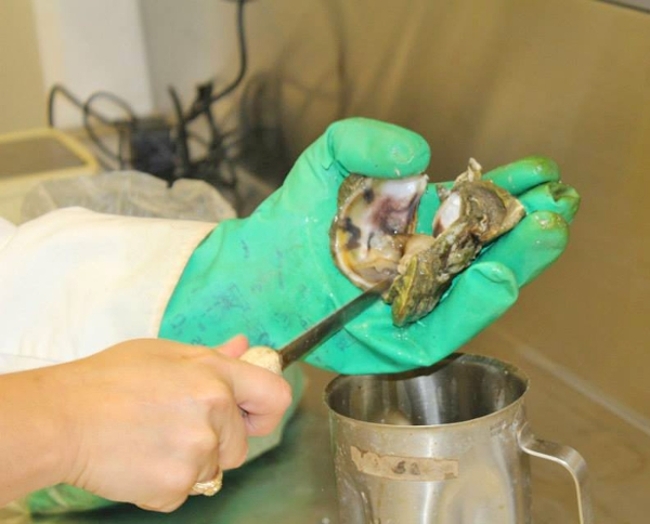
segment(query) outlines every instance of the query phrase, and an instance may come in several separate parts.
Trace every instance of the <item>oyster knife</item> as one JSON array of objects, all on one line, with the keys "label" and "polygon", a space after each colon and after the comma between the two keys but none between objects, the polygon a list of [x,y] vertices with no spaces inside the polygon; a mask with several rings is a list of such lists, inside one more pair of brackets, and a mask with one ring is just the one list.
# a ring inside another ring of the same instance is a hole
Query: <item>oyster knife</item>
[{"label": "oyster knife", "polygon": [[[380,298],[383,292],[387,290],[392,283],[392,279],[388,278],[376,284],[325,318],[294,339],[278,351],[259,346],[248,350],[240,359],[273,372],[279,373],[288,366],[301,358],[343,328],[345,324],[357,316]],[[220,468],[212,482],[207,492],[203,482],[195,484],[193,490],[206,495],[214,495],[221,489],[223,478],[223,472]],[[242,416],[247,416],[246,412],[242,408]]]},{"label": "oyster knife", "polygon": [[346,323],[352,320],[380,298],[383,292],[390,287],[393,279],[389,278],[378,283],[329,315],[281,348],[278,352],[282,369],[300,359],[343,328]]}]

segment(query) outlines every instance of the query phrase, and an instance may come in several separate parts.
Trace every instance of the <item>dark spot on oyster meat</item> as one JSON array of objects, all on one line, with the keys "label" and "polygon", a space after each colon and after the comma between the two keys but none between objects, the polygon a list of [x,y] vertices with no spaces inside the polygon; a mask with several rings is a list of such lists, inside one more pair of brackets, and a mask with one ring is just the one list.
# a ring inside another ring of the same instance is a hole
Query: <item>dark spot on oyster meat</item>
[{"label": "dark spot on oyster meat", "polygon": [[412,199],[405,205],[400,206],[398,200],[389,198],[382,199],[372,215],[372,222],[382,233],[393,235],[398,233],[404,231],[408,224],[412,222],[417,209],[417,203],[420,198]]},{"label": "dark spot on oyster meat", "polygon": [[360,228],[355,225],[349,217],[345,217],[343,222],[340,226],[342,230],[349,234],[349,237],[346,243],[345,248],[349,250],[357,249],[359,247],[360,243],[361,232]]},{"label": "dark spot on oyster meat", "polygon": [[481,167],[474,159],[470,159],[467,170],[451,184],[436,186],[441,204],[431,226],[434,232],[430,242],[422,244],[415,232],[417,211],[421,196],[427,189],[427,175],[401,179],[365,178],[359,175],[350,175],[339,189],[337,218],[330,230],[330,244],[337,266],[356,286],[366,289],[385,275],[394,276],[393,284],[383,297],[391,306],[394,324],[399,327],[416,321],[431,312],[449,287],[454,277],[468,267],[483,247],[514,227],[525,214],[522,204],[511,194],[490,181],[481,179]]}]

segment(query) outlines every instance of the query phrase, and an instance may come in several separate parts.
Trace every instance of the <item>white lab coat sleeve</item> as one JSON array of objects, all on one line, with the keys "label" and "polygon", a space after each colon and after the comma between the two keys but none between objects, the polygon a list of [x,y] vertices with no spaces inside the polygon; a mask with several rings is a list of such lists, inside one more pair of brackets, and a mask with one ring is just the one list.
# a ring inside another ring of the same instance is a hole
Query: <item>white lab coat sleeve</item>
[{"label": "white lab coat sleeve", "polygon": [[188,260],[195,248],[216,225],[204,222],[120,216],[101,214],[79,208],[66,208],[49,213],[17,227],[0,219],[0,373],[28,369],[68,361],[93,354],[114,344],[128,339],[157,336],[166,306]]}]

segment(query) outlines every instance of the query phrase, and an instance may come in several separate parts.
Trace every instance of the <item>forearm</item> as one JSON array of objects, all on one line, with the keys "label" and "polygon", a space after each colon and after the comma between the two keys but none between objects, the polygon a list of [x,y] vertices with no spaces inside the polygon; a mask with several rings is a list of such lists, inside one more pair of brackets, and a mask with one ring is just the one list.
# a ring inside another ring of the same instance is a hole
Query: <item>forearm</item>
[{"label": "forearm", "polygon": [[0,375],[0,437],[2,444],[0,448],[0,506],[38,489],[59,483],[63,480],[64,460],[67,447],[65,435],[65,422],[63,413],[56,406],[57,399],[52,386],[51,367],[38,370]]}]

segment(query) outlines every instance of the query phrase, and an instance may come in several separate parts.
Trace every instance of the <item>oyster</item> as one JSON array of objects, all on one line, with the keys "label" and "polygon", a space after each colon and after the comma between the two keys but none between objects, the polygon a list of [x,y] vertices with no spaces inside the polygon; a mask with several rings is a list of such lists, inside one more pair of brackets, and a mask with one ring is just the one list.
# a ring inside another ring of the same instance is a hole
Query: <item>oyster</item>
[{"label": "oyster", "polygon": [[481,178],[481,167],[474,159],[470,159],[468,169],[456,179],[452,187],[436,186],[441,203],[432,223],[433,236],[414,233],[418,206],[427,184],[426,175],[401,179],[376,179],[355,175],[346,179],[339,192],[338,211],[330,232],[332,252],[337,266],[357,286],[365,289],[388,277],[394,281],[382,298],[392,306],[393,323],[399,327],[418,320],[432,311],[457,274],[468,267],[483,247],[514,227],[526,213],[519,201],[505,190]]},{"label": "oyster", "polygon": [[394,278],[397,274],[397,267],[403,256],[406,242],[414,232],[419,201],[427,186],[427,179],[426,175],[396,179],[371,178],[353,174],[346,178],[339,190],[337,207],[338,211],[330,230],[331,250],[335,261],[340,270],[357,286],[366,289],[387,278]]}]

